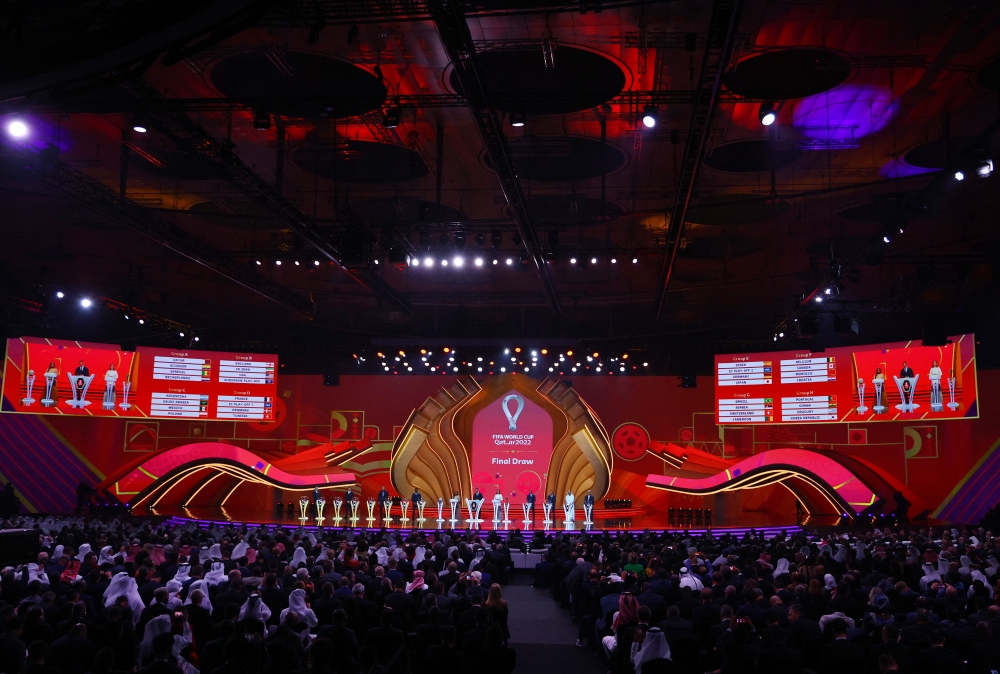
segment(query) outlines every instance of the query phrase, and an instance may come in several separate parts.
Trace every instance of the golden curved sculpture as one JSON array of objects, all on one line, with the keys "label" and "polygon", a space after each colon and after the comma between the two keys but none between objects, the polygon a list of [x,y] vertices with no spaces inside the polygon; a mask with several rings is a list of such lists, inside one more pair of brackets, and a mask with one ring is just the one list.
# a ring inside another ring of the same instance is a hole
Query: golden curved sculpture
[{"label": "golden curved sculpture", "polygon": [[442,388],[413,411],[393,444],[390,471],[391,482],[398,493],[408,496],[416,486],[428,500],[447,499],[456,491],[465,498],[472,493],[471,462],[473,421],[480,410],[509,392],[516,392],[539,405],[553,420],[553,450],[545,478],[545,490],[553,490],[561,497],[569,488],[577,495],[591,489],[596,499],[603,498],[608,493],[613,462],[609,436],[596,414],[570,385],[563,381],[549,378],[542,382],[520,374],[512,373],[493,377],[478,383],[471,375],[457,380],[451,385]]}]

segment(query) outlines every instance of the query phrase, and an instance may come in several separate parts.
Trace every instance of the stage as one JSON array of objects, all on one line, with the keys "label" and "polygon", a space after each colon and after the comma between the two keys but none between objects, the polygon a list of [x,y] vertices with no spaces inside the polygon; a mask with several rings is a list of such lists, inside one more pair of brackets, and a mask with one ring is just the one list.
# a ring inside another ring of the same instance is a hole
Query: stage
[{"label": "stage", "polygon": [[[686,532],[697,535],[709,530],[717,534],[732,533],[739,535],[752,529],[765,532],[797,531],[804,527],[824,527],[837,526],[839,518],[825,516],[804,518],[801,522],[767,513],[742,513],[737,522],[706,522],[704,517],[689,519],[669,518],[667,513],[659,513],[636,509],[594,509],[593,525],[585,528],[582,509],[577,510],[577,516],[571,529],[564,526],[561,508],[547,529],[544,524],[539,506],[536,521],[526,527],[523,522],[523,513],[519,511],[516,518],[511,508],[509,524],[494,525],[491,511],[477,529],[484,532],[496,531],[504,536],[515,529],[532,532],[538,530],[554,533],[558,531],[627,531]],[[133,508],[132,515],[164,517],[175,523],[195,522],[201,524],[302,527],[302,523],[297,516],[280,518],[262,508],[201,506],[184,508],[172,507]],[[438,526],[436,508],[425,510],[425,521],[417,523],[409,512],[405,523],[395,507],[388,528],[375,507],[375,517],[368,520],[365,504],[360,504],[358,525],[353,528],[343,516],[338,522],[329,516],[324,519],[322,529],[433,531],[452,528],[448,508],[442,526]],[[462,517],[454,526],[457,531],[471,528],[467,522],[468,514],[463,508]],[[305,529],[314,531],[320,528],[312,516],[305,524]]]}]

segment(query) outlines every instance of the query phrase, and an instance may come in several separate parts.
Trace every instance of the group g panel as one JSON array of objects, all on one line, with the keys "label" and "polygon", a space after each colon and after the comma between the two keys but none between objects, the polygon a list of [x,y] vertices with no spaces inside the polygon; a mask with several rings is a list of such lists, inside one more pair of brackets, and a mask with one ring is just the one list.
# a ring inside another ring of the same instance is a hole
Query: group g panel
[{"label": "group g panel", "polygon": [[717,424],[767,424],[861,422],[925,419],[978,418],[974,335],[953,336],[945,346],[923,346],[917,341],[829,349],[822,352],[794,351],[723,355],[715,356],[715,383]]},{"label": "group g panel", "polygon": [[113,345],[24,337],[8,340],[4,370],[2,412],[110,417],[264,421],[273,420],[276,385],[277,355],[253,354],[139,347],[136,352],[122,351]]}]

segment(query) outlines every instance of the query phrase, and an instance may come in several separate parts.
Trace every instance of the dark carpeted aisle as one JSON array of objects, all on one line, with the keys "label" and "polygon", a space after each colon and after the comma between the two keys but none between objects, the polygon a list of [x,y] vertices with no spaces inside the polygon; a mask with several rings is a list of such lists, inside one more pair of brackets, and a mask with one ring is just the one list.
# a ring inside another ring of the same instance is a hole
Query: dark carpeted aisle
[{"label": "dark carpeted aisle", "polygon": [[517,666],[514,674],[550,674],[570,671],[574,674],[605,674],[606,668],[590,648],[576,646],[577,627],[571,620],[569,612],[560,608],[547,589],[538,589],[531,587],[532,575],[522,573],[515,576],[512,583],[504,588],[504,596],[509,606],[509,627],[511,634],[510,645],[517,650]]}]

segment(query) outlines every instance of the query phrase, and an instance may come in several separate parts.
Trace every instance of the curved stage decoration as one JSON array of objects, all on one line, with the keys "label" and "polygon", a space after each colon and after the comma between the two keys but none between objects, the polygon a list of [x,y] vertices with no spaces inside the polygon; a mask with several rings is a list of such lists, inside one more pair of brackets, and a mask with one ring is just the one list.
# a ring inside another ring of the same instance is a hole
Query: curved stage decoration
[{"label": "curved stage decoration", "polygon": [[[691,495],[704,496],[764,487],[780,483],[791,491],[808,512],[855,516],[873,507],[888,495],[878,493],[853,471],[832,457],[818,451],[788,448],[770,450],[738,460],[727,460],[701,452],[659,443],[650,443],[649,452],[664,460],[668,471],[680,473],[676,475],[648,475],[646,482],[647,487]],[[693,472],[710,474],[698,477],[687,477]]]},{"label": "curved stage decoration", "polygon": [[[468,496],[478,486],[486,495],[498,489],[513,500],[519,498],[530,489],[539,492],[553,490],[561,499],[568,489],[580,495],[590,490],[596,498],[603,498],[610,488],[613,463],[610,437],[596,414],[570,385],[557,379],[536,380],[524,375],[512,373],[488,378],[480,383],[469,375],[441,389],[412,412],[393,444],[390,474],[393,487],[401,494],[410,494],[415,486],[430,500],[447,499],[455,492]],[[551,434],[551,448],[513,448],[504,453],[496,446],[506,442],[531,442],[534,437],[546,437]],[[517,463],[520,450],[532,454],[530,468],[508,470],[511,461]],[[490,452],[496,453],[493,463],[498,469],[473,468],[480,463],[473,455],[485,456]],[[524,421],[534,413],[537,421],[525,428]],[[516,439],[530,436],[529,440]]]},{"label": "curved stage decoration", "polygon": [[224,506],[241,486],[271,487],[294,492],[310,492],[315,488],[343,488],[356,483],[354,474],[332,466],[323,471],[300,474],[289,472],[243,448],[223,443],[205,442],[185,445],[167,450],[137,462],[104,481],[98,488],[102,491],[106,489],[131,505],[152,508],[163,505],[186,507],[197,505]]}]

